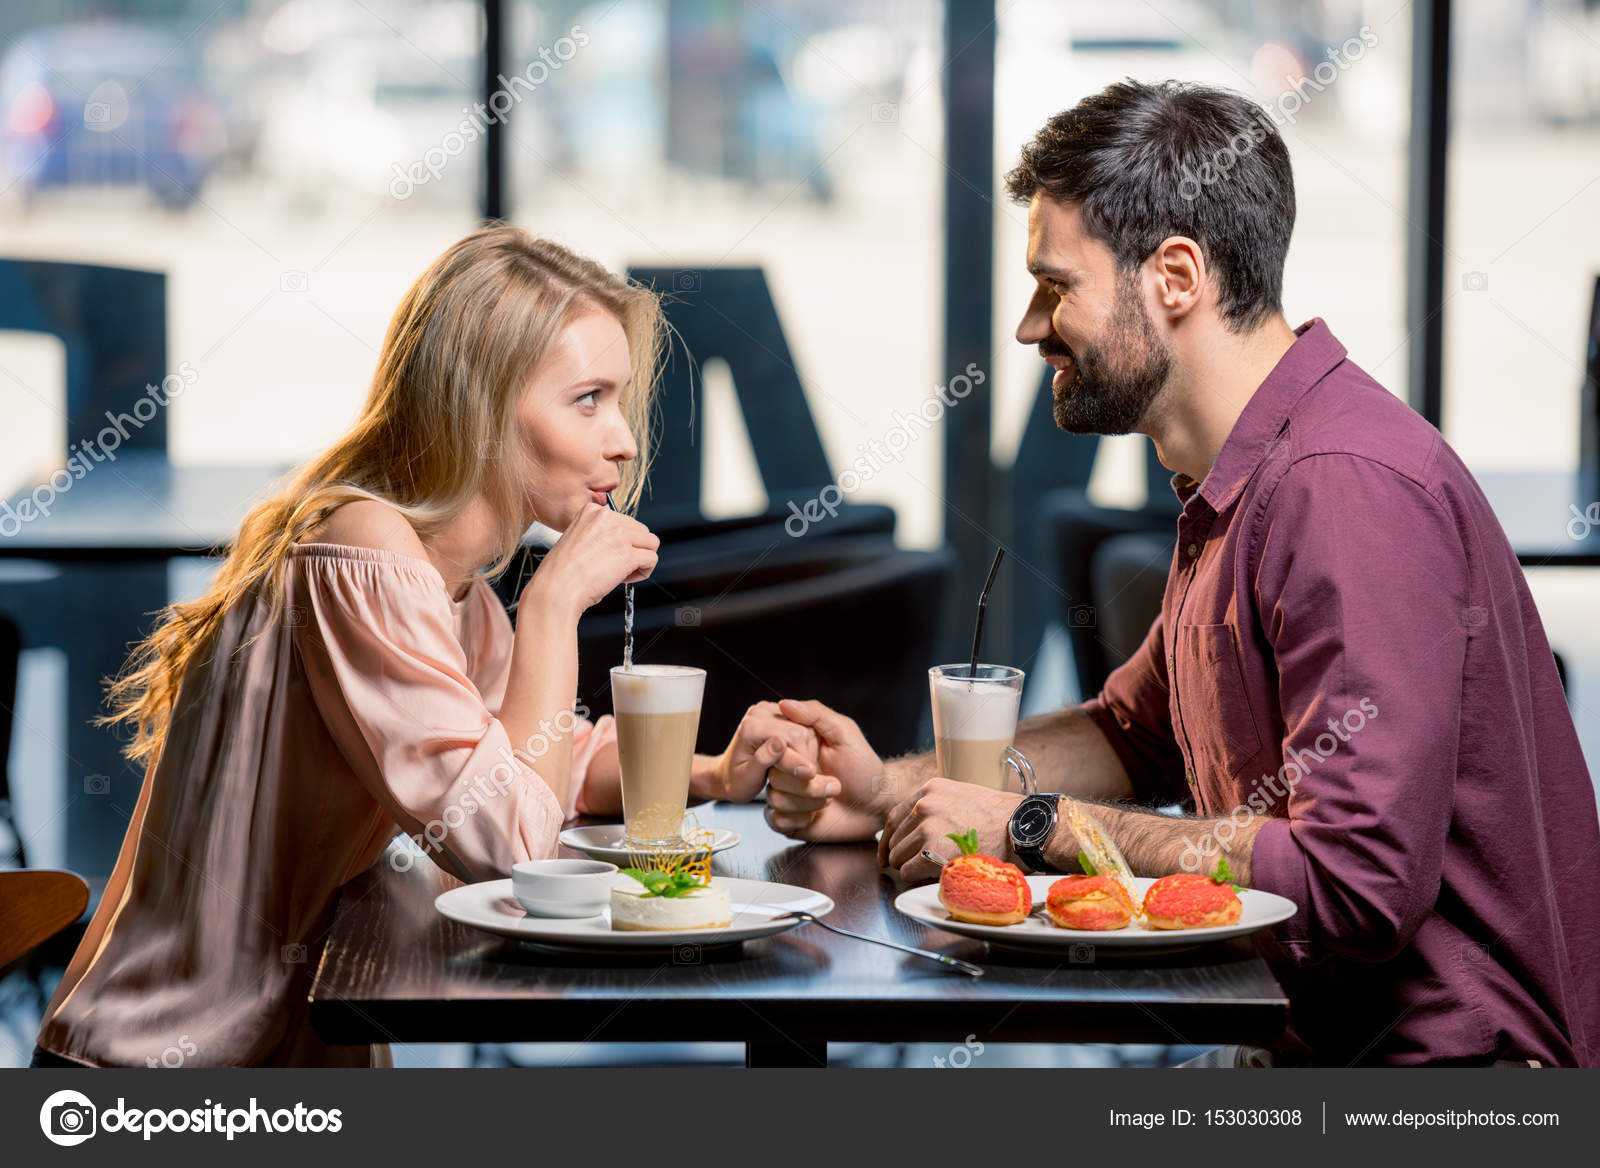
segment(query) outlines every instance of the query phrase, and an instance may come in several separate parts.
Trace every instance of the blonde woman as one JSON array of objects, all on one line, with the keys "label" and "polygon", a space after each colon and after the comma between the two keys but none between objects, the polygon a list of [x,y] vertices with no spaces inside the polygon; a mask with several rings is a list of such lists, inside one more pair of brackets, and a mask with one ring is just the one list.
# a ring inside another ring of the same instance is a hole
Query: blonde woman
[{"label": "blonde woman", "polygon": [[[44,1017],[34,1065],[170,1065],[174,1048],[188,1065],[388,1065],[387,1046],[327,1047],[310,1028],[305,998],[342,884],[375,863],[398,831],[422,839],[439,865],[466,880],[502,877],[516,861],[551,856],[562,821],[575,812],[615,814],[620,808],[615,732],[609,716],[592,724],[575,714],[578,617],[619,584],[651,574],[659,540],[627,513],[639,497],[664,327],[655,296],[557,245],[501,224],[470,234],[436,260],[404,297],[389,327],[369,397],[354,427],[246,518],[210,590],[196,602],[173,605],[112,687],[112,721],[132,724],[128,758],[146,767],[144,783],[106,893]],[[722,757],[696,757],[694,796],[750,798],[770,765],[808,769],[810,733],[756,706]],[[563,533],[519,596],[515,629],[486,581],[508,566],[521,536],[535,520]]]}]

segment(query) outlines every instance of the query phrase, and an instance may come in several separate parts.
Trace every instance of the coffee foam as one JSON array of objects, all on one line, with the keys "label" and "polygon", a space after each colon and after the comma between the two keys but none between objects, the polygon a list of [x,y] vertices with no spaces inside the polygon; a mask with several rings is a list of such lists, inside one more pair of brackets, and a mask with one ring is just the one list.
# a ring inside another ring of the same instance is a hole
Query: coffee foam
[{"label": "coffee foam", "polygon": [[629,669],[615,667],[611,672],[613,705],[615,713],[640,714],[696,713],[700,710],[705,678],[704,671],[682,666],[636,664]]},{"label": "coffee foam", "polygon": [[1014,736],[1021,691],[1001,683],[937,677],[933,683],[936,700],[936,732],[945,738],[965,740],[1011,740]]}]

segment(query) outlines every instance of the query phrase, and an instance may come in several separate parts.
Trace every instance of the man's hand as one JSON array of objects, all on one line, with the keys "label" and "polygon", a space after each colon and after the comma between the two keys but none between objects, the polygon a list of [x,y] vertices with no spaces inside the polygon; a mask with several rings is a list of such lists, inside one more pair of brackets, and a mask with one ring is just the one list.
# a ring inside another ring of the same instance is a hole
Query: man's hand
[{"label": "man's hand", "polygon": [[1009,859],[1009,840],[1007,829],[1011,815],[1024,796],[1019,794],[936,777],[929,780],[888,813],[878,851],[879,864],[898,869],[902,878],[910,882],[937,877],[939,867],[919,855],[922,848],[949,859],[959,851],[946,834],[977,830],[979,852]]},{"label": "man's hand", "polygon": [[[815,781],[817,774],[818,737],[810,727],[784,718],[776,703],[760,702],[748,709],[724,754],[717,759],[708,791],[700,792],[708,798],[747,802],[756,797],[771,777],[782,773],[792,782],[806,787]],[[825,781],[817,789],[827,790]]]},{"label": "man's hand", "polygon": [[766,819],[775,830],[795,838],[819,843],[869,839],[881,824],[884,810],[893,803],[894,788],[891,776],[854,721],[817,701],[783,701],[778,706],[783,717],[816,733],[819,749],[816,774],[809,776],[778,766],[771,772]]}]

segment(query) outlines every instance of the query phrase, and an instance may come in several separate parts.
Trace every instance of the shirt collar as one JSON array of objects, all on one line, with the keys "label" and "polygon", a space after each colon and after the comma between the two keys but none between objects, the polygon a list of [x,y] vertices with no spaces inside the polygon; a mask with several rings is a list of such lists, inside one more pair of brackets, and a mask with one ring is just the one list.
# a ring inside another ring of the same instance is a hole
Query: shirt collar
[{"label": "shirt collar", "polygon": [[1173,475],[1171,487],[1185,505],[1196,492],[1218,514],[1231,505],[1281,433],[1291,413],[1304,394],[1345,358],[1347,351],[1319,317],[1295,328],[1296,338],[1246,404],[1204,480],[1198,484],[1180,472]]}]

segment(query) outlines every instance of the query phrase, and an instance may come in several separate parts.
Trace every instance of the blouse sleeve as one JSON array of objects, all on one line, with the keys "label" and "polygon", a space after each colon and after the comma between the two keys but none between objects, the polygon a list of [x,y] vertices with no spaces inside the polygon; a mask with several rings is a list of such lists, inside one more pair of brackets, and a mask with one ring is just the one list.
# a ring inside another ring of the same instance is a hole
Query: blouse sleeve
[{"label": "blouse sleeve", "polygon": [[[489,711],[498,716],[508,688],[514,648],[514,629],[505,609],[492,589],[484,582],[473,585],[479,592],[474,601],[480,619],[474,622],[465,641],[473,678],[483,695]],[[588,712],[580,702],[575,709],[580,716],[575,730],[569,783],[564,818],[569,819],[583,810],[579,807],[593,761],[606,747],[616,743],[616,730],[612,716],[606,715],[592,725],[583,717]]]},{"label": "blouse sleeve", "polygon": [[473,680],[446,591],[429,573],[399,558],[296,557],[301,612],[293,627],[310,694],[357,777],[385,811],[432,856],[467,880],[503,877],[517,861],[553,856],[560,826],[575,800],[597,736],[595,727],[579,718],[574,723],[572,780],[566,809],[512,743]]}]

